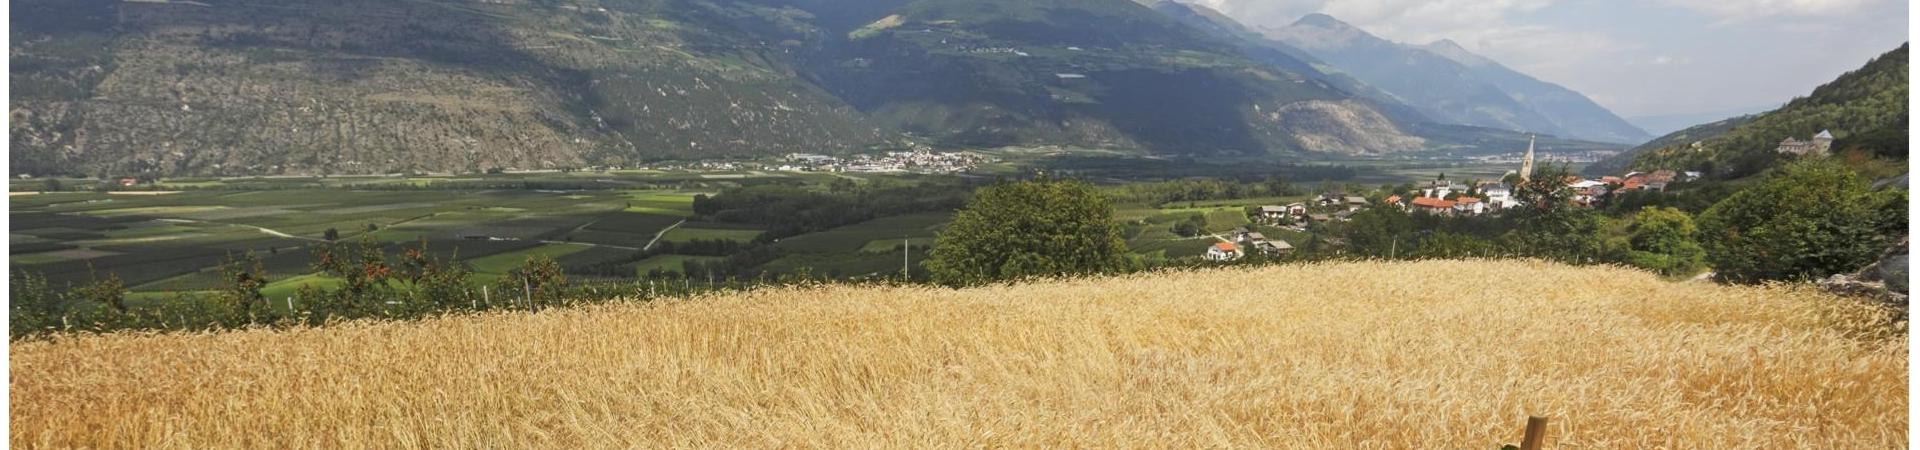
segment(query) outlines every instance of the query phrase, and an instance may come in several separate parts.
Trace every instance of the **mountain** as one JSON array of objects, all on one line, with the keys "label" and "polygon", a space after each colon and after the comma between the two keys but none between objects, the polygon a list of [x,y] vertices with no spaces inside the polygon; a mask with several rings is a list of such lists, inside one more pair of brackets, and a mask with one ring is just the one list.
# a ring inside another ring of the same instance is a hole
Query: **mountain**
[{"label": "mountain", "polygon": [[1809,96],[1796,98],[1777,110],[1697,126],[1667,135],[1587,168],[1589,172],[1624,170],[1675,169],[1703,171],[1716,178],[1738,178],[1758,173],[1784,160],[1776,150],[1778,143],[1789,137],[1806,140],[1822,131],[1830,131],[1836,138],[1833,148],[1837,152],[1857,152],[1902,160],[1907,157],[1908,73],[1907,44],[1880,56],[1865,65],[1813,90]]},{"label": "mountain", "polygon": [[1238,44],[1126,0],[334,0],[200,0],[196,1],[22,0],[14,2],[10,159],[17,173],[204,175],[367,173],[573,167],[673,158],[753,156],[801,151],[841,152],[924,144],[939,146],[1071,145],[1182,154],[1362,154],[1424,149],[1431,146],[1394,107],[1342,88],[1355,83],[1312,71],[1313,63],[1273,52],[1253,58]]},{"label": "mountain", "polygon": [[1776,105],[1744,107],[1697,113],[1666,114],[1624,117],[1629,122],[1653,135],[1664,135],[1700,124],[1713,122],[1770,111],[1778,108],[1783,105]]},{"label": "mountain", "polygon": [[1288,26],[1266,31],[1267,36],[1304,50],[1325,62],[1324,71],[1345,73],[1387,93],[1390,99],[1406,104],[1440,122],[1540,133],[1581,139],[1619,143],[1644,142],[1649,136],[1577,92],[1527,76],[1444,40],[1423,47],[1390,42],[1325,14],[1311,14]]},{"label": "mountain", "polygon": [[152,174],[305,174],[575,167],[664,157],[729,156],[861,147],[883,143],[890,137],[857,110],[800,76],[793,52],[819,34],[800,20],[804,12],[761,5],[651,1],[563,2],[559,1],[215,0],[190,1],[24,0],[13,2],[10,103],[14,170],[21,173]]},{"label": "mountain", "polygon": [[1430,122],[1433,121],[1413,108],[1392,99],[1392,95],[1343,73],[1321,70],[1329,65],[1305,51],[1264,35],[1220,12],[1202,5],[1169,0],[1161,0],[1150,4],[1155,10],[1236,46],[1244,56],[1289,71],[1306,74],[1364,99],[1371,100],[1374,107],[1386,115],[1402,122]]},{"label": "mountain", "polygon": [[[861,16],[829,20],[863,26],[830,30],[845,41],[832,43],[817,56],[814,67],[821,84],[883,124],[943,145],[968,147],[1043,144],[1142,149],[1157,153],[1212,154],[1253,154],[1310,152],[1371,153],[1421,149],[1426,144],[1371,106],[1294,65],[1272,64],[1247,58],[1226,42],[1128,0],[913,0],[890,9],[861,11]],[[838,10],[818,7],[823,16]]]},{"label": "mountain", "polygon": [[1483,80],[1506,92],[1512,98],[1545,117],[1555,125],[1569,133],[1570,137],[1606,142],[1637,144],[1652,139],[1651,135],[1599,105],[1584,95],[1559,85],[1543,81],[1516,71],[1488,58],[1472,53],[1451,40],[1440,40],[1423,47],[1427,51],[1447,58],[1466,67]]},{"label": "mountain", "polygon": [[1313,13],[1286,27],[1268,32],[1270,37],[1307,51],[1328,64],[1323,70],[1342,72],[1389,93],[1393,100],[1410,105],[1429,117],[1442,122],[1565,136],[1571,135],[1550,120],[1517,101],[1497,87],[1481,79],[1471,70],[1445,57],[1423,50],[1388,41],[1326,15]]}]

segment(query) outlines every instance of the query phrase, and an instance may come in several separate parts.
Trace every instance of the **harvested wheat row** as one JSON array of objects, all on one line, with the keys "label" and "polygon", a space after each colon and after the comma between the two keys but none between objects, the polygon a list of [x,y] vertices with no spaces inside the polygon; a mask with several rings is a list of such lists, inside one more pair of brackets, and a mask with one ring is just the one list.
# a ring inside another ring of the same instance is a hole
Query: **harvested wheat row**
[{"label": "harvested wheat row", "polygon": [[1907,446],[1907,340],[1885,312],[1803,289],[1667,283],[1641,272],[1518,261],[1347,263],[1133,276],[973,289],[845,288],[778,290],[680,301],[303,329],[194,334],[72,337],[12,345],[11,443],[17,447],[181,448],[714,447],[785,448],[1044,447],[1487,448],[1518,441],[1526,415],[1550,416],[1548,448],[1903,448]]}]

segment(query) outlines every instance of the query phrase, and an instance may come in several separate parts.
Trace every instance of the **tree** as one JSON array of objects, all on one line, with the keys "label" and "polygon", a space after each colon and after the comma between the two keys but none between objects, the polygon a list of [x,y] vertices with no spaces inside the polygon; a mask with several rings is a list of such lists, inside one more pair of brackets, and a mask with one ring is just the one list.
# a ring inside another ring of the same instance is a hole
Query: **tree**
[{"label": "tree", "polygon": [[228,260],[220,265],[217,271],[220,275],[221,283],[214,299],[231,315],[229,319],[235,323],[255,320],[269,311],[268,301],[260,291],[269,283],[262,261],[254,254],[250,252],[237,257],[230,255]]},{"label": "tree", "polygon": [[1345,224],[1345,236],[1350,250],[1354,255],[1385,258],[1395,258],[1411,253],[1414,243],[1413,234],[1415,226],[1409,213],[1396,208],[1371,208],[1351,215],[1349,222]]},{"label": "tree", "polygon": [[1630,248],[1627,252],[1626,262],[1634,266],[1655,271],[1668,276],[1691,274],[1703,268],[1705,251],[1695,239],[1697,228],[1691,216],[1675,208],[1663,208],[1647,207],[1637,214],[1628,226]]},{"label": "tree", "polygon": [[960,286],[1044,276],[1077,275],[1113,272],[1124,268],[1128,262],[1119,227],[1112,221],[1113,209],[1111,202],[1085,182],[1042,179],[999,184],[980,189],[975,196],[938,237],[925,264],[936,282],[952,286]]},{"label": "tree", "polygon": [[323,234],[323,239],[327,241],[337,241],[340,237],[339,231],[335,228],[330,227],[325,230]]},{"label": "tree", "polygon": [[1206,220],[1205,216],[1200,214],[1193,214],[1175,223],[1170,230],[1176,234],[1185,237],[1192,237],[1201,235],[1205,230]]},{"label": "tree", "polygon": [[[1440,231],[1428,235],[1420,240],[1417,250],[1411,253],[1413,257],[1427,259],[1448,259],[1482,257],[1493,256],[1496,250],[1492,242],[1481,238],[1470,235]],[[1406,248],[1400,249],[1405,255]]]},{"label": "tree", "polygon": [[1754,283],[1771,280],[1808,280],[1856,270],[1872,262],[1906,233],[1907,193],[1899,190],[1871,190],[1868,182],[1839,164],[1818,160],[1795,163],[1771,171],[1761,183],[1736,193],[1703,212],[1698,220],[1700,239],[1706,249],[1706,258],[1722,280],[1740,283]]},{"label": "tree", "polygon": [[1573,191],[1567,186],[1566,179],[1570,173],[1565,167],[1544,166],[1536,170],[1527,181],[1515,184],[1514,197],[1527,207],[1526,212],[1536,215],[1550,215],[1569,208],[1573,197]]}]

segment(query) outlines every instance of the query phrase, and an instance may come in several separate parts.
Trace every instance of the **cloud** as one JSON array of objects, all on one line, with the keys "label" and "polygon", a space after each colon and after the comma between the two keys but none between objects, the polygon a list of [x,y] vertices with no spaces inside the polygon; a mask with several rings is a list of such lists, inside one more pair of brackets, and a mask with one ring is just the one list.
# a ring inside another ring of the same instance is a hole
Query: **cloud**
[{"label": "cloud", "polygon": [[1584,62],[1619,58],[1634,47],[1602,33],[1518,23],[1514,18],[1555,6],[1566,0],[1325,0],[1303,1],[1241,0],[1197,0],[1202,3],[1256,26],[1283,26],[1308,13],[1325,13],[1387,39],[1418,45],[1449,38],[1470,50],[1506,64],[1520,71],[1540,75],[1547,79],[1574,71]]},{"label": "cloud", "polygon": [[1689,10],[1708,15],[1725,22],[1737,22],[1776,17],[1828,18],[1850,15],[1879,3],[1905,0],[1653,0],[1657,3]]},{"label": "cloud", "polygon": [[1709,111],[1785,102],[1907,40],[1908,7],[1905,0],[1185,0],[1212,7],[1256,28],[1283,27],[1309,13],[1326,13],[1387,39],[1417,45],[1450,38],[1465,48],[1540,79],[1569,87],[1624,115],[1650,115]]}]

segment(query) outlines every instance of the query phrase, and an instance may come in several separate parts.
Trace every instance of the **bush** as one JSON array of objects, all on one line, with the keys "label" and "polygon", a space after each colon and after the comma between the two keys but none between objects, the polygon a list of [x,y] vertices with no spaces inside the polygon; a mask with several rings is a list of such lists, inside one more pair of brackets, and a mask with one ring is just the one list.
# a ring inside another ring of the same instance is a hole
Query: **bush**
[{"label": "bush", "polygon": [[1854,271],[1871,263],[1906,233],[1907,193],[1897,190],[1871,191],[1868,182],[1836,163],[1810,160],[1776,169],[1760,184],[1734,194],[1710,208],[1698,218],[1700,240],[1705,243],[1706,257],[1722,280],[1739,283],[1754,283],[1772,280],[1808,280]]},{"label": "bush", "polygon": [[1704,268],[1705,251],[1695,239],[1697,228],[1691,217],[1684,212],[1674,208],[1659,208],[1647,207],[1635,216],[1628,229],[1630,248],[1627,253],[1625,262],[1634,266],[1671,276],[1695,273]]}]

